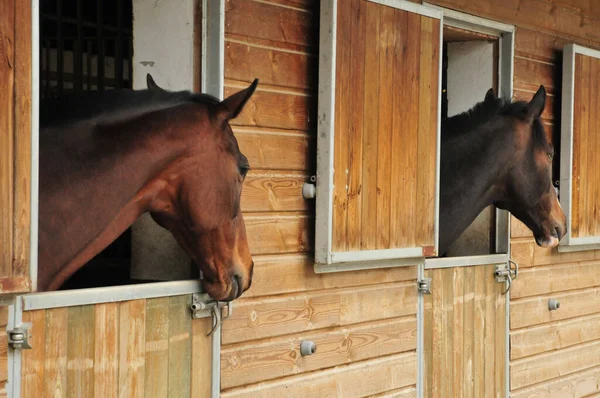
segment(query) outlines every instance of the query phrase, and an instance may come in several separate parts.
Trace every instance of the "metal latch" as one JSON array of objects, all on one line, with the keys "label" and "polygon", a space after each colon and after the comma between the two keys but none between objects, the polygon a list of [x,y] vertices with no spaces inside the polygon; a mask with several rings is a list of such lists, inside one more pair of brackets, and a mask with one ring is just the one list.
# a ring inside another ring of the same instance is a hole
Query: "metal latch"
[{"label": "metal latch", "polygon": [[[197,319],[211,316],[213,324],[211,331],[206,335],[208,336],[212,335],[217,328],[226,319],[232,314],[232,302],[222,303],[212,300],[208,294],[204,293],[192,294],[192,302],[191,306],[192,314],[192,318]],[[227,315],[224,317],[221,316],[221,309],[227,306]]]},{"label": "metal latch", "polygon": [[431,294],[431,278],[425,277],[423,278],[422,278],[417,281],[419,293],[429,295]]},{"label": "metal latch", "polygon": [[[511,288],[513,280],[518,277],[518,264],[512,260],[508,260],[508,268],[501,268],[501,264],[496,266],[495,275],[495,280],[499,283],[504,282],[508,282],[508,286],[506,290],[501,294],[506,294]],[[514,269],[509,265],[514,264]]]},{"label": "metal latch", "polygon": [[11,330],[7,330],[8,340],[8,346],[13,349],[32,349],[32,347],[29,343],[29,339],[31,336],[30,330],[33,324],[28,322],[26,323],[21,323]]}]

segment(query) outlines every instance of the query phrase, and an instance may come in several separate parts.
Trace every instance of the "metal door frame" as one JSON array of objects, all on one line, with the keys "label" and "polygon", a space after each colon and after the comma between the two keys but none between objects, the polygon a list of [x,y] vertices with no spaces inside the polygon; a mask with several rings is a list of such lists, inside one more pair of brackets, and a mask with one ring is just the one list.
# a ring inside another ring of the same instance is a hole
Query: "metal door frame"
[{"label": "metal door frame", "polygon": [[[446,25],[481,33],[499,36],[498,81],[499,94],[512,100],[513,92],[514,62],[515,26],[464,13],[424,2],[423,5],[443,12],[442,28]],[[503,265],[508,269],[511,256],[510,233],[510,215],[507,211],[496,209],[496,254],[458,257],[426,259],[424,264],[418,265],[418,279],[424,278],[425,270],[442,268],[468,266]],[[424,370],[424,358],[423,354],[424,342],[424,301],[423,294],[418,293],[417,325],[417,397],[423,397]],[[505,397],[509,398],[510,392],[510,290],[505,293],[506,318],[505,335]]]}]

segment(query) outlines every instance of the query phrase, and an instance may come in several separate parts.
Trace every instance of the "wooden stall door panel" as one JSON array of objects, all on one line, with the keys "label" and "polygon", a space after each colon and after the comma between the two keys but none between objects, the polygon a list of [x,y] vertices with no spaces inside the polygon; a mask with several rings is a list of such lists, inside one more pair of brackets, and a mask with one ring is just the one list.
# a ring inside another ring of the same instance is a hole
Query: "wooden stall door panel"
[{"label": "wooden stall door panel", "polygon": [[575,54],[573,126],[573,161],[571,218],[572,226],[572,236],[576,238],[595,237],[600,236],[600,185],[595,177],[600,165],[600,141],[597,137],[597,133],[600,128],[600,94],[596,88],[600,82],[600,59],[581,54]]},{"label": "wooden stall door panel", "polygon": [[406,248],[421,248],[430,256],[435,245],[435,222],[436,166],[439,96],[438,89],[440,46],[440,20],[364,0],[337,1],[335,120],[334,137],[334,175],[332,229],[332,252]]},{"label": "wooden stall door panel", "polygon": [[424,397],[505,397],[506,329],[506,301],[502,291],[504,284],[496,282],[494,277],[495,265],[447,268],[426,271],[426,276],[431,278],[431,295],[424,296]]},{"label": "wooden stall door panel", "polygon": [[32,350],[23,350],[21,381],[21,397],[95,397],[99,398],[122,397],[209,397],[211,390],[211,338],[206,336],[211,327],[210,318],[192,320],[189,311],[190,295],[180,296],[42,310],[23,312],[23,322],[32,322]]},{"label": "wooden stall door panel", "polygon": [[31,0],[3,0],[0,5],[0,72],[0,221],[0,294],[27,292],[31,290],[31,281],[29,277],[30,246],[31,152]]}]

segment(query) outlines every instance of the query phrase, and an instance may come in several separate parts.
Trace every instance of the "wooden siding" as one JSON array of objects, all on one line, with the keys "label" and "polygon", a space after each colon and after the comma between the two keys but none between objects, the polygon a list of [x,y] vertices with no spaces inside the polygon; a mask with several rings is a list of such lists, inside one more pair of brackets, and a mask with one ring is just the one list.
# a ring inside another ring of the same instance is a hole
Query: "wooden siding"
[{"label": "wooden siding", "polygon": [[[261,79],[257,91],[233,126],[242,151],[249,158],[252,168],[244,188],[242,202],[255,268],[252,287],[236,302],[233,313],[223,324],[221,364],[221,388],[223,397],[257,397],[272,396],[405,397],[414,396],[416,385],[416,329],[417,293],[415,287],[416,267],[393,268],[318,275],[314,273],[314,203],[301,197],[302,184],[315,172],[318,57],[319,1],[309,0],[277,0],[271,1],[231,0],[226,2],[225,75],[226,93],[245,87],[255,78]],[[300,356],[299,345],[304,338],[317,343],[317,353],[306,357]],[[361,382],[366,376],[371,383]]]},{"label": "wooden siding", "polygon": [[429,253],[434,245],[436,158],[438,101],[439,47],[440,24],[438,20],[364,0],[338,2],[335,111],[333,221],[333,237],[332,250],[336,252],[413,247],[429,247]]},{"label": "wooden siding", "polygon": [[484,266],[462,267],[427,270],[425,275],[432,278],[432,294],[424,297],[424,397],[472,397],[505,396],[506,327],[506,297],[501,294],[504,288],[504,284],[496,282],[494,277],[495,265],[485,265]]},{"label": "wooden siding", "polygon": [[190,311],[191,295],[162,298],[144,299],[115,303],[110,303],[23,312],[23,321],[32,323],[32,350],[23,350],[21,384],[21,397],[162,397],[166,396],[189,397],[206,397],[210,395],[211,381],[210,365],[211,359],[210,337],[205,337],[211,326],[210,318],[192,320]]},{"label": "wooden siding", "polygon": [[600,59],[576,53],[575,58],[573,129],[573,181],[571,226],[573,237],[587,237],[600,236],[600,182],[595,179],[597,172],[600,167],[600,158],[597,154],[600,148],[600,142],[597,138],[597,133],[600,129],[600,94],[597,89],[600,85]]},{"label": "wooden siding", "polygon": [[0,293],[30,292],[31,286],[29,275],[30,244],[31,148],[31,0],[5,0],[0,6],[0,221]]}]

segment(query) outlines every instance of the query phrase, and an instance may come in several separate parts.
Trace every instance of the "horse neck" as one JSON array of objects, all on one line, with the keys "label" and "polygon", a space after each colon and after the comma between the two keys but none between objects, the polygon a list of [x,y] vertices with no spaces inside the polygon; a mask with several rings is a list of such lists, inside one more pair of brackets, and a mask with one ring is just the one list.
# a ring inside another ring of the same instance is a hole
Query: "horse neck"
[{"label": "horse neck", "polygon": [[494,127],[489,124],[485,124],[468,131],[458,132],[442,132],[440,194],[440,254],[444,253],[485,208],[496,201],[504,181],[510,160],[514,155],[514,146],[511,135],[505,133],[506,129],[501,126]]}]

